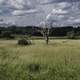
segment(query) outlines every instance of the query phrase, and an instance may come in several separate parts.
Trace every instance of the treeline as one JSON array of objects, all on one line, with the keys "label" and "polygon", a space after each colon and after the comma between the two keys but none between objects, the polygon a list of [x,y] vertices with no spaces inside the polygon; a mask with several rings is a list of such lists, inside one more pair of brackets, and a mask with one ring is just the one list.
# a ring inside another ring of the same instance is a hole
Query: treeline
[{"label": "treeline", "polygon": [[77,27],[68,26],[66,27],[57,27],[50,29],[52,30],[50,35],[53,36],[67,36],[69,32],[70,34],[72,31],[75,35],[79,36],[80,34],[80,27],[75,28]]},{"label": "treeline", "polygon": [[[26,26],[24,27],[20,26],[16,26],[12,25],[14,26],[4,27],[0,27],[0,37],[2,37],[9,36],[14,37],[10,35],[25,35],[38,36],[42,36],[41,32],[38,31],[42,29],[42,28],[35,26]],[[66,36],[70,37],[71,36],[76,36],[74,35],[79,36],[80,36],[80,27],[75,28],[77,27],[67,26],[65,27],[54,27],[50,29],[50,33],[49,36],[53,36],[60,37]]]}]

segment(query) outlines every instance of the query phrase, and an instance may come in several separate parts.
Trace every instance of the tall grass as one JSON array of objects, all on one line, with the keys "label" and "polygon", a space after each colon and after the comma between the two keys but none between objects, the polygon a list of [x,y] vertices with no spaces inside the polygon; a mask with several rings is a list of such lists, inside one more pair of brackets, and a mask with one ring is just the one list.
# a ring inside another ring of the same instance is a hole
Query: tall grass
[{"label": "tall grass", "polygon": [[17,45],[17,41],[11,40],[12,41],[7,40],[3,40],[1,41],[0,42],[0,80],[80,80],[80,63],[79,65],[80,61],[80,40],[51,40],[47,46],[45,43],[45,41],[41,40],[35,40],[31,41],[35,44],[28,46],[21,46]]}]

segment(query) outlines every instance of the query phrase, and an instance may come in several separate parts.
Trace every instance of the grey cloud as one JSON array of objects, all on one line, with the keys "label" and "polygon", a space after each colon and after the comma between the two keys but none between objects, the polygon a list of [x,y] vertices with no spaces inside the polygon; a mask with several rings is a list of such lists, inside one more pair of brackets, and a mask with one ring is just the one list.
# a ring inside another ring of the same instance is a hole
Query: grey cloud
[{"label": "grey cloud", "polygon": [[[55,8],[54,6],[52,12],[48,14],[47,19],[46,17],[47,21],[51,22],[49,21],[53,21],[53,23],[55,26],[60,25],[58,26],[63,25],[72,25],[78,23],[79,23],[80,19],[80,9],[79,8],[80,2],[73,2],[73,4],[68,2],[60,2],[62,3],[57,3],[55,6]],[[54,22],[55,19],[56,22]]]},{"label": "grey cloud", "polygon": [[21,16],[29,14],[35,14],[39,13],[39,11],[35,9],[31,9],[29,10],[16,10],[12,12],[12,15],[17,16]]},{"label": "grey cloud", "polygon": [[80,0],[39,0],[40,2],[40,4],[44,5],[56,3],[65,2],[76,2],[80,1]]},{"label": "grey cloud", "polygon": [[[40,23],[40,22],[45,20],[47,17],[47,21],[53,21],[53,25],[55,26],[62,25],[67,25],[78,24],[80,19],[80,4],[79,0],[0,0],[0,16],[5,16],[2,18],[6,19],[5,22],[7,21],[10,22],[16,23],[17,25],[21,25],[25,24],[26,25],[35,24],[35,25]],[[44,5],[45,4],[47,5]]]},{"label": "grey cloud", "polygon": [[[25,25],[29,24],[32,24],[39,23],[42,19],[43,16],[42,15],[43,11],[39,8],[37,7],[38,3],[37,0],[0,0],[0,19],[3,19],[3,22],[0,23],[0,24],[5,22],[6,23],[7,22],[11,23],[11,22],[16,24],[17,22],[18,25],[21,24],[19,25],[24,24],[22,25],[27,24]],[[35,16],[36,18],[34,22],[34,20]]]},{"label": "grey cloud", "polygon": [[[7,1],[3,0],[0,0],[0,8],[1,12],[0,15],[7,15],[5,16],[12,15],[10,14],[17,11],[15,10],[24,10],[23,13],[26,11],[26,12],[29,12],[30,8],[31,10],[34,9],[32,10],[36,9],[36,6],[34,2],[33,3],[34,0],[33,1],[29,0],[5,0]],[[27,10],[28,10],[29,11],[27,11]],[[32,13],[32,12],[31,11],[31,13]]]}]

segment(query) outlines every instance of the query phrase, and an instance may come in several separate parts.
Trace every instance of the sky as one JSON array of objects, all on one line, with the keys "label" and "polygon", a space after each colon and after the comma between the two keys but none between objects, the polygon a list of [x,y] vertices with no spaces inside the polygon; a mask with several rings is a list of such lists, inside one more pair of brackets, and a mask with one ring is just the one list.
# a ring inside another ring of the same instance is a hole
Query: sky
[{"label": "sky", "polygon": [[50,23],[52,22],[52,25],[55,26],[65,26],[70,25],[68,26],[72,25],[75,26],[80,25],[80,0],[0,0],[0,24],[4,23],[7,24],[15,24],[20,26],[25,25],[27,26],[32,25],[38,25],[45,22]]}]

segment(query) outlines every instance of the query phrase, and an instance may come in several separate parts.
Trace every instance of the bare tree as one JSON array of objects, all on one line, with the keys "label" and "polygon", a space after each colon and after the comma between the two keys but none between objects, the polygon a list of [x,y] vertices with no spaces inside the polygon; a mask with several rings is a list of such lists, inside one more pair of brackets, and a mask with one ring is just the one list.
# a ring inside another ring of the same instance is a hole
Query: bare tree
[{"label": "bare tree", "polygon": [[49,41],[49,35],[50,29],[48,28],[43,28],[43,36],[46,42],[47,45]]},{"label": "bare tree", "polygon": [[51,23],[47,22],[43,22],[39,25],[41,28],[42,29],[38,31],[41,32],[42,36],[43,34],[44,39],[46,42],[47,45],[49,41],[50,27],[51,29]]}]

